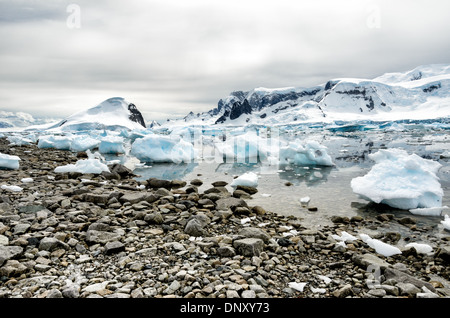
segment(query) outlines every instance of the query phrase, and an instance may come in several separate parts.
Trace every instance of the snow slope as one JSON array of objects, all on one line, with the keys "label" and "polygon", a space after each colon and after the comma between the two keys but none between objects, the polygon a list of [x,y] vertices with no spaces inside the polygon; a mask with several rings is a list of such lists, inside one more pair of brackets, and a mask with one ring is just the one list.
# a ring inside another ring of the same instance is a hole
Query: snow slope
[{"label": "snow slope", "polygon": [[74,131],[100,129],[121,129],[125,128],[130,130],[143,129],[145,128],[145,123],[141,114],[137,109],[135,105],[128,102],[121,97],[114,97],[106,100],[94,107],[84,110],[78,112],[53,125],[49,125],[45,127],[41,126],[30,127],[27,129],[40,129],[44,128],[53,131]]},{"label": "snow slope", "polygon": [[234,91],[228,96],[219,100],[217,107],[207,112],[195,114],[191,112],[184,119],[169,120],[162,126],[169,127],[187,125],[216,125],[239,126],[252,124],[257,125],[283,125],[296,124],[304,122],[323,122],[369,120],[377,121],[411,119],[415,120],[441,118],[448,117],[450,113],[450,64],[435,64],[422,66],[409,71],[401,73],[387,73],[373,79],[343,78],[333,79],[323,84],[307,88],[299,87],[291,87],[270,89],[261,87],[246,92],[242,91]]}]

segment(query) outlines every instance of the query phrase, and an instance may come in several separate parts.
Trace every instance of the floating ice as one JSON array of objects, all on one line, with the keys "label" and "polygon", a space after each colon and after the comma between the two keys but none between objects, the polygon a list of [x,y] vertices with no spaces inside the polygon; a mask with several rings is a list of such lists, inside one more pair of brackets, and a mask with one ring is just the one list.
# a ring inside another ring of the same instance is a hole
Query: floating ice
[{"label": "floating ice", "polygon": [[215,142],[214,146],[222,157],[225,157],[227,162],[231,160],[241,163],[249,162],[250,163],[256,163],[258,159],[262,162],[270,164],[278,164],[279,146],[279,141],[277,138],[260,135],[254,130],[250,130],[240,135],[233,136],[222,142]]},{"label": "floating ice", "polygon": [[230,185],[230,186],[235,187],[236,187],[239,185],[243,186],[256,187],[258,186],[258,177],[255,173],[251,172],[247,172],[235,179],[234,179]]},{"label": "floating ice", "polygon": [[19,161],[22,160],[17,156],[9,155],[1,153],[0,154],[0,170],[1,168],[6,169],[12,169],[14,170],[19,169],[20,163],[19,165]]},{"label": "floating ice", "polygon": [[411,247],[415,248],[418,253],[425,254],[431,253],[433,249],[430,245],[421,243],[409,243],[405,245],[406,248],[410,248]]},{"label": "floating ice", "polygon": [[446,214],[443,221],[441,221],[441,223],[444,227],[444,229],[450,231],[450,217],[447,215]]},{"label": "floating ice", "polygon": [[178,163],[185,162],[187,163],[192,161],[195,157],[195,152],[192,144],[178,137],[172,136],[167,136],[152,134],[136,140],[132,145],[131,154],[140,160],[146,162],[171,162]]},{"label": "floating ice", "polygon": [[87,135],[76,136],[72,141],[70,149],[74,151],[78,152],[90,150],[98,147],[99,146],[101,141],[97,139],[91,137]]},{"label": "floating ice", "polygon": [[281,146],[279,155],[281,164],[291,164],[305,166],[313,165],[324,166],[332,166],[334,165],[331,158],[327,152],[327,147],[321,145],[316,141],[307,141],[304,145],[299,142],[295,141],[290,143],[286,146],[282,147]]},{"label": "floating ice", "polygon": [[9,191],[15,192],[19,192],[23,190],[24,189],[18,186],[10,185],[2,185],[1,188],[2,189]]},{"label": "floating ice", "polygon": [[369,158],[375,161],[376,163],[366,176],[354,178],[351,182],[351,186],[354,192],[358,194],[362,197],[373,202],[386,204],[396,208],[408,210],[419,208],[429,208],[440,207],[442,204],[443,191],[436,174],[441,164],[432,160],[424,159],[414,154],[410,155],[405,151],[401,149],[383,149],[374,154],[369,154]]},{"label": "floating ice", "polygon": [[99,146],[99,151],[100,153],[109,154],[116,154],[125,153],[124,143],[124,139],[122,137],[116,136],[109,136],[102,138],[102,139]]},{"label": "floating ice", "polygon": [[38,148],[53,148],[61,150],[70,150],[71,145],[72,141],[72,137],[70,136],[47,135],[46,135],[39,137],[38,144],[37,143]]},{"label": "floating ice", "polygon": [[401,254],[401,250],[396,247],[388,244],[376,239],[372,239],[369,235],[365,234],[359,234],[360,238],[367,244],[371,247],[374,248],[376,252],[387,257],[392,256],[397,254]]},{"label": "floating ice", "polygon": [[30,183],[34,181],[33,178],[22,178],[21,181],[23,183]]},{"label": "floating ice", "polygon": [[84,159],[76,161],[76,164],[70,164],[63,166],[56,167],[54,171],[58,173],[76,172],[86,174],[91,173],[95,174],[99,174],[104,171],[109,172],[109,168],[98,159]]}]

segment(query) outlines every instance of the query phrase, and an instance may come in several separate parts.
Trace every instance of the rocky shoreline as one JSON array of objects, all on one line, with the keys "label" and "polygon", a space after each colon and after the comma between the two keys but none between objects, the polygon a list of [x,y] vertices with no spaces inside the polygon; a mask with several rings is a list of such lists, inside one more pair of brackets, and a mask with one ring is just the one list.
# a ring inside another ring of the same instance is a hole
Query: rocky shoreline
[{"label": "rocky shoreline", "polygon": [[[219,180],[200,194],[201,178],[189,181],[152,179],[144,181],[136,181],[131,171],[119,164],[110,165],[110,173],[84,175],[77,173],[54,173],[56,167],[75,162],[87,154],[51,149],[39,149],[35,145],[13,146],[4,137],[0,141],[0,152],[21,157],[20,168],[16,170],[0,170],[0,185],[19,185],[23,191],[0,190],[0,298],[345,298],[433,298],[450,297],[450,233],[434,240],[433,253],[421,254],[414,248],[404,249],[401,254],[388,257],[382,256],[360,239],[342,245],[333,237],[348,233],[355,236],[366,228],[373,232],[387,222],[398,222],[414,235],[419,229],[393,215],[381,214],[377,217],[332,217],[332,224],[318,229],[306,229],[299,218],[281,215],[251,204],[251,197],[257,189],[244,187],[230,192],[225,182]],[[400,233],[378,233],[377,239],[393,245],[400,239]]]}]

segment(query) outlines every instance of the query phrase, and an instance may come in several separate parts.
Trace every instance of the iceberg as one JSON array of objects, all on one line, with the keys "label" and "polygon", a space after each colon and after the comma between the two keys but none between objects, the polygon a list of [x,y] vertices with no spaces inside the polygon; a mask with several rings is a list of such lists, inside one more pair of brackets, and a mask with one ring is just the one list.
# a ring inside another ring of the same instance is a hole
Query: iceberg
[{"label": "iceberg", "polygon": [[73,139],[70,147],[71,151],[79,152],[84,151],[90,150],[96,148],[100,145],[101,141],[91,137],[87,135],[80,135],[82,136],[78,136]]},{"label": "iceberg", "polygon": [[279,140],[275,137],[266,135],[269,133],[262,131],[257,131],[252,129],[244,133],[229,138],[225,141],[221,142],[215,142],[214,145],[220,155],[225,158],[226,162],[236,161],[238,163],[257,163],[259,159],[262,162],[270,164],[277,163],[278,165],[279,145]]},{"label": "iceberg", "polygon": [[302,166],[318,165],[319,166],[335,166],[330,156],[327,152],[327,147],[319,144],[317,141],[311,140],[303,144],[297,141],[288,142],[290,143],[286,146],[282,147],[281,146],[279,155],[281,164],[292,164]]},{"label": "iceberg", "polygon": [[86,174],[92,173],[95,174],[99,174],[104,171],[109,173],[109,168],[98,159],[83,159],[78,161],[74,164],[70,164],[62,166],[56,167],[54,170],[55,173],[61,173],[76,172]]},{"label": "iceberg", "polygon": [[195,157],[195,151],[192,144],[176,136],[167,136],[152,134],[135,140],[131,147],[131,152],[129,153],[144,162],[168,162],[179,163],[183,162],[187,163],[192,162]]},{"label": "iceberg", "polygon": [[442,164],[435,161],[421,158],[415,154],[410,155],[405,151],[401,149],[383,149],[373,154],[369,154],[369,158],[377,162],[365,176],[352,179],[351,186],[354,192],[363,198],[373,202],[386,204],[395,208],[407,210],[422,208],[427,208],[442,207],[442,201],[443,193],[437,173]]},{"label": "iceberg", "polygon": [[37,146],[42,149],[49,148],[53,148],[61,150],[70,150],[72,141],[72,137],[68,136],[46,135],[42,136],[40,136],[38,142]]},{"label": "iceberg", "polygon": [[9,155],[1,153],[0,154],[0,169],[10,169],[14,170],[19,169],[20,163],[19,165],[19,161],[22,160],[17,156]]},{"label": "iceberg", "polygon": [[100,153],[109,154],[116,154],[125,153],[124,143],[124,139],[122,137],[116,136],[107,136],[103,138],[102,137],[99,147],[99,151]]},{"label": "iceberg", "polygon": [[255,173],[251,172],[247,172],[233,180],[230,186],[235,187],[236,187],[239,185],[243,186],[256,187],[258,186],[258,177]]}]

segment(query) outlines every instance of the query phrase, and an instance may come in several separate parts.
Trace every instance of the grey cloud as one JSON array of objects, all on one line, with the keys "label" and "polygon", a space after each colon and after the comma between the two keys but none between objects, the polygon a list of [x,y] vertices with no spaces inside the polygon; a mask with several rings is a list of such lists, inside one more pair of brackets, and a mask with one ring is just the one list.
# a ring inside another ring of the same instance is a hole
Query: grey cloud
[{"label": "grey cloud", "polygon": [[[81,29],[69,29],[66,24],[68,1],[0,1],[0,38],[0,93],[6,103],[0,109],[34,113],[66,116],[80,109],[93,106],[108,97],[121,96],[135,103],[143,113],[159,120],[170,114],[180,116],[190,111],[206,111],[216,106],[218,100],[234,90],[247,90],[257,87],[314,86],[336,77],[360,77],[373,78],[386,72],[405,71],[422,64],[447,63],[450,44],[447,39],[450,28],[446,15],[450,8],[448,1],[370,1],[253,1],[239,1],[215,2],[199,0],[185,1],[74,1],[81,9]],[[379,13],[380,28],[371,28],[368,21],[372,12]]]}]

